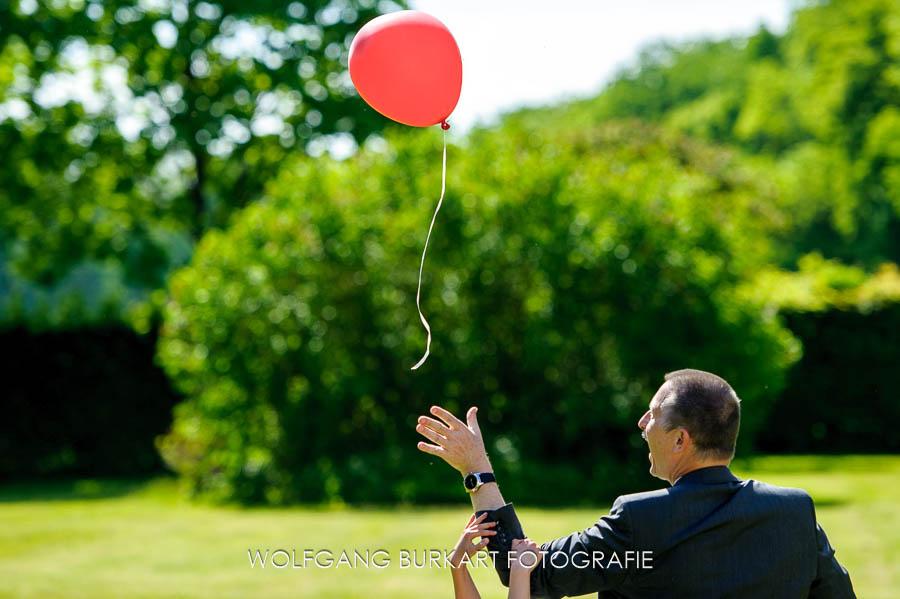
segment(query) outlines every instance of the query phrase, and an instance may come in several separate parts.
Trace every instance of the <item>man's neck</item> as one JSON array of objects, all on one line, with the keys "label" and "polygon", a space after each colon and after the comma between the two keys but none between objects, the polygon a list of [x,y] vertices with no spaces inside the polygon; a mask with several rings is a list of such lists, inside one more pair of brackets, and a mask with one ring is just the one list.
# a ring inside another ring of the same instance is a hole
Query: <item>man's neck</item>
[{"label": "man's neck", "polygon": [[681,466],[676,466],[670,474],[669,479],[670,485],[674,485],[676,480],[688,473],[700,469],[715,466],[729,466],[730,460],[692,460],[692,461]]}]

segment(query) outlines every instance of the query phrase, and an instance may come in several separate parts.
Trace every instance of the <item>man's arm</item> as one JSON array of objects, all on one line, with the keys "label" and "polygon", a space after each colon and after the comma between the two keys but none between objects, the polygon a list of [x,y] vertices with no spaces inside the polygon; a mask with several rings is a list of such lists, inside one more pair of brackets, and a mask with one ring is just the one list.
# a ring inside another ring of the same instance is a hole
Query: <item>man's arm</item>
[{"label": "man's arm", "polygon": [[[586,551],[592,560],[594,551],[603,552],[608,560],[612,552],[628,550],[631,540],[631,529],[617,500],[609,516],[605,516],[593,527],[546,544],[542,548],[549,551],[565,553],[570,563],[565,567],[555,567],[563,558],[554,563],[542,562],[531,573],[531,589],[534,597],[545,596],[557,597],[595,592],[618,584],[625,574],[615,568],[600,571],[595,568],[578,568],[572,561],[575,553]],[[429,412],[441,421],[425,416],[419,416],[416,430],[435,444],[419,442],[418,449],[441,458],[464,476],[471,472],[494,472],[487,456],[477,417],[477,407],[469,408],[466,424],[441,407],[433,406]],[[495,567],[502,583],[508,587],[510,583],[510,571],[508,557],[513,540],[526,538],[512,505],[505,503],[496,482],[484,484],[478,491],[470,494],[476,516],[488,511],[487,520],[496,522],[496,535],[491,537],[487,546],[495,560]]]},{"label": "man's arm", "polygon": [[[494,472],[485,449],[482,435],[477,419],[477,408],[473,407],[468,410],[465,424],[448,411],[438,406],[432,406],[430,413],[440,420],[426,416],[419,416],[416,430],[435,444],[419,442],[417,446],[421,451],[440,457],[463,476],[472,472]],[[502,583],[509,587],[509,570],[507,559],[512,540],[525,537],[511,504],[505,504],[497,482],[483,484],[477,491],[469,494],[475,514],[479,517],[486,512],[488,521],[496,522],[496,536],[491,537],[489,548],[495,561],[495,566]]]},{"label": "man's arm", "polygon": [[817,548],[817,575],[810,588],[809,599],[855,599],[855,595],[853,590],[848,571],[834,558],[834,550],[831,546],[822,527],[817,522],[816,526]]},{"label": "man's arm", "polygon": [[[583,531],[573,533],[542,545],[541,549],[545,552],[544,558],[531,573],[531,592],[533,597],[550,597],[577,596],[615,588],[622,584],[628,573],[627,552],[633,551],[631,521],[623,504],[617,499],[608,516],[603,516],[595,525]],[[488,513],[487,519],[497,520],[497,534],[490,539],[487,546],[489,552],[496,556],[495,568],[502,583],[509,587],[511,573],[507,557],[512,539],[522,538],[524,534],[512,504],[507,504],[503,508]]]},{"label": "man's arm", "polygon": [[[503,498],[499,490],[498,483],[493,482],[483,484],[476,492],[469,493],[473,508],[475,512],[484,511],[491,511],[499,509],[505,505]],[[478,472],[494,472],[490,468],[482,470],[478,470]]]}]

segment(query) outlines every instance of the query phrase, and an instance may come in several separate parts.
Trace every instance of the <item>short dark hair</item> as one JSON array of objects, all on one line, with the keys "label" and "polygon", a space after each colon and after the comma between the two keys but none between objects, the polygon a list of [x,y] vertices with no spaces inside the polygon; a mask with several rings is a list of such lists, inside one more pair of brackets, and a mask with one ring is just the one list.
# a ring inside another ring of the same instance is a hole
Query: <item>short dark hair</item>
[{"label": "short dark hair", "polygon": [[689,433],[699,453],[715,459],[733,459],[740,423],[740,400],[731,386],[722,378],[709,372],[692,369],[684,369],[665,374],[665,381],[669,383],[670,390],[663,402],[666,406],[663,416],[666,430],[671,430],[678,427],[684,427]]}]

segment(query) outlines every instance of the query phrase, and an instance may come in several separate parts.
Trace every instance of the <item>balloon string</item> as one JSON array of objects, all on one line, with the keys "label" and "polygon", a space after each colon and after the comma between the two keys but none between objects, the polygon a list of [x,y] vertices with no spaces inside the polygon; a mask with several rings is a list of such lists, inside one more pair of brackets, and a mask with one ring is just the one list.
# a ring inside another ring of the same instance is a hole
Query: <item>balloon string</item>
[{"label": "balloon string", "polygon": [[421,359],[410,370],[416,370],[425,362],[430,353],[431,335],[431,329],[421,310],[420,303],[421,282],[425,256],[427,251],[428,243],[437,215],[441,207],[445,191],[446,173],[446,128],[444,128],[442,122],[443,136],[443,157],[441,194],[427,234],[420,265],[416,298],[417,309],[422,323],[427,331],[427,340],[425,353]]}]

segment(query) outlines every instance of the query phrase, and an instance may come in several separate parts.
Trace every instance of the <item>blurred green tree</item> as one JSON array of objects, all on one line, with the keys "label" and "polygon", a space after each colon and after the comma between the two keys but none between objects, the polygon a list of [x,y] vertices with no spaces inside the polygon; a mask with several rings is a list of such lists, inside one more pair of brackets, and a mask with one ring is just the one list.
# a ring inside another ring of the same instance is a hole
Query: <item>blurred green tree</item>
[{"label": "blurred green tree", "polygon": [[[472,132],[462,150],[452,149],[447,196],[433,237],[423,283],[423,308],[434,330],[433,356],[412,378],[409,368],[421,354],[424,338],[415,309],[416,276],[425,222],[440,186],[440,137],[429,131],[390,136],[387,148],[369,148],[347,162],[300,159],[288,163],[268,188],[267,198],[244,210],[228,229],[205,235],[190,265],[173,275],[158,354],[169,377],[188,398],[176,407],[173,428],[158,444],[164,457],[197,492],[244,501],[446,501],[457,495],[456,483],[416,449],[415,417],[437,401],[455,411],[478,404],[497,468],[510,476],[509,490],[536,502],[565,503],[575,496],[598,498],[646,486],[646,447],[634,426],[666,371],[689,366],[717,371],[731,381],[745,402],[741,444],[749,445],[779,390],[785,369],[797,358],[798,345],[773,317],[737,293],[738,284],[771,260],[770,233],[785,224],[771,186],[732,154],[633,122],[581,129],[534,128],[511,116],[500,127]],[[555,485],[545,484],[551,468]]]},{"label": "blurred green tree", "polygon": [[731,144],[767,163],[768,178],[780,184],[787,202],[793,206],[790,240],[776,261],[793,268],[805,254],[816,252],[875,270],[885,261],[900,262],[900,151],[897,141],[900,106],[900,4],[896,0],[829,0],[801,5],[793,14],[790,25],[784,35],[775,35],[763,26],[755,35],[720,41],[695,41],[678,45],[659,43],[644,49],[634,67],[625,70],[597,97],[571,103],[568,107],[531,111],[531,120],[588,125],[613,118],[636,117],[719,143]]},{"label": "blurred green tree", "polygon": [[401,4],[371,0],[219,1],[173,0],[70,1],[2,0],[0,4],[0,150],[5,158],[0,173],[0,254],[13,274],[46,286],[57,282],[81,262],[115,263],[128,283],[146,289],[161,288],[168,268],[187,259],[192,244],[205,230],[224,225],[232,212],[254,200],[285,157],[298,149],[317,156],[336,143],[350,151],[386,122],[357,98],[346,68],[352,34],[366,21]]}]

